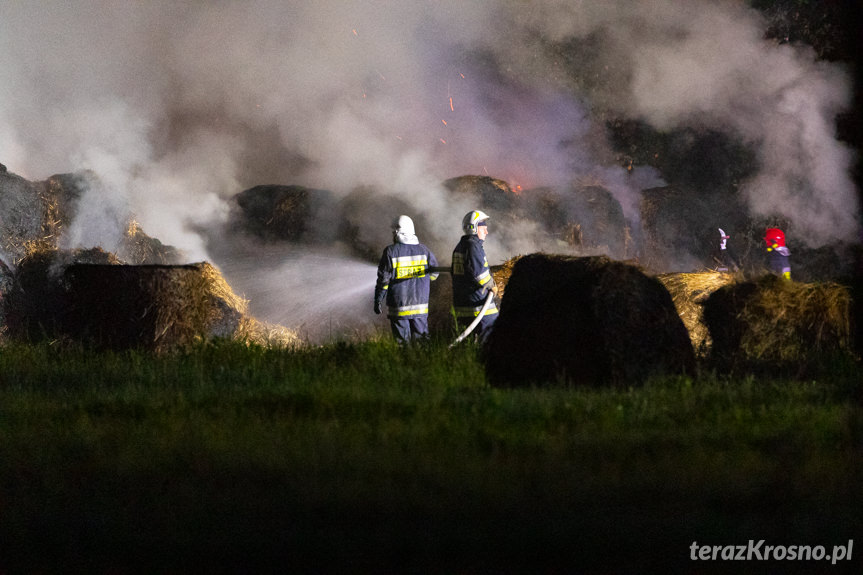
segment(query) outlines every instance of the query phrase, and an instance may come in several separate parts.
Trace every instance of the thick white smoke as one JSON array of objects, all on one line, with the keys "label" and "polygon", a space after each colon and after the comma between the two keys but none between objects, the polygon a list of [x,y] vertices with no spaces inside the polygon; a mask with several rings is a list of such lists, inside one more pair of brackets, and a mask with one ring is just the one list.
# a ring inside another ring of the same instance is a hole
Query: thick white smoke
[{"label": "thick white smoke", "polygon": [[[599,108],[645,121],[660,129],[699,125],[733,134],[756,149],[762,169],[745,191],[754,212],[785,214],[811,246],[855,236],[858,209],[849,171],[853,154],[834,139],[832,117],[850,103],[849,79],[841,69],[817,61],[807,49],[772,44],[763,39],[764,22],[740,1],[677,0],[578,2],[567,0],[464,2],[458,0],[387,2],[364,0],[197,2],[93,0],[67,3],[33,0],[0,3],[0,159],[10,170],[33,179],[89,167],[105,180],[106,193],[87,199],[67,242],[99,241],[110,245],[110,228],[96,224],[100,216],[125,210],[135,214],[144,230],[200,259],[206,248],[192,229],[224,218],[229,197],[245,188],[264,183],[301,184],[346,193],[360,184],[408,199],[441,235],[457,236],[459,216],[470,207],[453,199],[439,184],[447,178],[467,174],[488,174],[525,187],[563,183],[584,175],[602,178],[632,217],[639,183],[608,161],[608,150],[591,114]],[[566,61],[549,46],[588,38],[595,45],[582,61]],[[582,94],[572,79],[583,68],[606,78]]]}]

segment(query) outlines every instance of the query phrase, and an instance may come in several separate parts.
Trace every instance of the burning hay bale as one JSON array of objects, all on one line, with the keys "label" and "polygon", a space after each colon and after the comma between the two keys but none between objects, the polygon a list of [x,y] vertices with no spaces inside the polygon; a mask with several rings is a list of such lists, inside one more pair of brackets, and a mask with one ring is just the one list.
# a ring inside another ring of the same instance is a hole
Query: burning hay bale
[{"label": "burning hay bale", "polygon": [[[80,199],[87,191],[100,189],[103,185],[97,176],[91,171],[54,175],[43,181],[31,182],[17,175],[0,171],[0,252],[7,255],[11,263],[17,262],[36,252],[50,252],[58,249],[61,238],[75,217]],[[117,252],[123,260],[133,263],[176,263],[180,258],[179,252],[174,248],[144,234],[137,222],[131,219],[125,222],[117,221],[119,231],[126,225],[126,234],[119,241]]]},{"label": "burning hay bale", "polygon": [[384,247],[392,242],[392,221],[402,214],[410,214],[421,237],[421,241],[427,245],[433,244],[434,240],[428,232],[430,227],[422,214],[418,214],[406,200],[395,196],[383,195],[370,187],[361,187],[354,190],[338,203],[339,222],[336,227],[339,232],[338,240],[344,243],[357,256],[368,262],[378,263]]},{"label": "burning hay bale", "polygon": [[764,370],[802,375],[821,369],[838,357],[851,357],[853,353],[850,292],[847,287],[834,283],[809,283],[791,282],[769,274],[757,280],[727,285],[713,292],[704,303],[704,320],[713,342],[710,357],[718,369],[730,372],[740,370]]},{"label": "burning hay bale", "polygon": [[514,191],[506,181],[486,176],[467,175],[449,179],[443,182],[444,187],[458,195],[465,195],[471,197],[476,206],[492,215],[494,224],[501,230],[509,228],[518,220],[521,203],[520,195]]},{"label": "burning hay bale", "polygon": [[520,258],[514,265],[501,306],[500,315],[484,349],[484,360],[489,381],[495,386],[518,386],[563,382],[585,385],[641,383],[650,375],[666,373],[691,373],[694,369],[694,353],[686,330],[667,291],[658,280],[647,276],[636,267],[601,256],[583,258],[533,254]]},{"label": "burning hay bale", "polygon": [[326,190],[312,189],[296,185],[259,185],[237,194],[235,200],[240,212],[234,215],[241,227],[253,235],[266,240],[273,240],[313,242],[319,240],[319,232],[327,228],[318,224],[326,220],[326,214],[335,212],[333,208],[335,203],[332,193]]},{"label": "burning hay bale", "polygon": [[687,329],[693,346],[697,355],[702,356],[706,354],[711,342],[709,335],[709,331],[703,321],[703,303],[709,295],[721,287],[732,283],[738,279],[734,274],[707,271],[694,273],[676,273],[662,274],[655,276],[665,287],[672,296],[672,300],[679,315]]}]

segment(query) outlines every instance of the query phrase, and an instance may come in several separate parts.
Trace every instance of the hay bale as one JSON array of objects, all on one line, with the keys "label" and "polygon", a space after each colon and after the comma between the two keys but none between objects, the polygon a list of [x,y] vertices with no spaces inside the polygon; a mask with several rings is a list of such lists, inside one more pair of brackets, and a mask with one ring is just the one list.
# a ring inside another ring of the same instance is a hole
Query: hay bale
[{"label": "hay bale", "polygon": [[120,265],[120,261],[115,255],[98,248],[73,250],[34,250],[26,254],[16,267],[12,274],[11,283],[3,300],[3,312],[9,337],[26,341],[37,341],[43,339],[54,339],[62,336],[62,328],[69,305],[67,288],[63,275],[66,268],[71,264],[84,263],[107,265]]},{"label": "hay bale", "polygon": [[97,347],[114,349],[137,348],[162,351],[179,347],[200,339],[227,338],[268,345],[299,345],[300,339],[286,328],[261,322],[248,315],[248,302],[235,294],[217,268],[206,262],[180,266],[152,265],[135,266],[123,265],[116,256],[97,248],[89,250],[34,252],[21,262],[15,272],[13,286],[4,302],[10,337],[27,341],[50,339],[74,340]]},{"label": "hay bale", "polygon": [[75,340],[91,345],[115,349],[140,348],[161,351],[190,343],[207,332],[214,315],[223,315],[224,309],[208,296],[206,281],[201,269],[196,265],[178,266],[149,265],[145,266],[111,266],[87,264],[74,264],[67,267],[64,276],[68,289],[69,309],[63,325],[64,333]]},{"label": "hay bale", "polygon": [[728,273],[707,271],[692,273],[676,273],[662,274],[655,276],[669,292],[680,317],[687,329],[694,349],[698,356],[705,356],[711,345],[709,331],[703,321],[703,309],[702,304],[709,295],[721,287],[738,280],[740,276]]},{"label": "hay bale", "polygon": [[283,326],[262,321],[250,316],[244,316],[241,320],[237,330],[233,335],[233,339],[250,344],[273,348],[294,348],[302,346],[304,342],[295,332]]},{"label": "hay bale", "polygon": [[235,195],[235,202],[240,211],[233,213],[234,223],[246,231],[262,239],[295,242],[313,242],[332,239],[329,237],[319,238],[319,232],[328,232],[328,227],[321,224],[327,221],[328,214],[334,212],[335,201],[331,191],[312,189],[297,185],[259,185]]},{"label": "hay bale", "polygon": [[803,375],[814,373],[828,366],[837,357],[853,357],[850,289],[837,283],[812,283],[790,282],[770,274],[756,280],[726,285],[711,294],[704,303],[704,320],[713,341],[710,358],[717,369],[730,372],[741,370]]},{"label": "hay bale", "polygon": [[180,263],[183,259],[182,253],[175,247],[163,244],[161,241],[146,234],[136,220],[130,219],[118,250],[118,254],[124,262],[135,265],[158,264],[171,265]]},{"label": "hay bale", "polygon": [[407,214],[413,219],[420,241],[430,247],[435,241],[429,233],[430,227],[424,217],[420,214],[405,200],[398,197],[382,194],[369,187],[359,187],[347,195],[339,203],[337,209],[339,220],[335,227],[338,231],[337,239],[350,249],[353,254],[365,261],[377,264],[384,247],[392,243],[392,221],[402,214]]},{"label": "hay bale", "polygon": [[[11,263],[18,262],[34,253],[58,250],[59,240],[75,217],[79,200],[89,190],[103,190],[104,186],[94,172],[86,170],[81,172],[53,175],[44,181],[32,182],[14,174],[0,172],[0,252],[8,255]],[[176,263],[181,257],[176,249],[144,234],[140,226],[132,219],[116,222],[127,227],[127,232],[121,240],[118,251],[121,258],[132,263]]]},{"label": "hay bale", "polygon": [[691,373],[694,369],[694,353],[686,330],[675,309],[669,293],[658,280],[647,276],[636,267],[604,257],[573,257],[532,254],[518,259],[513,268],[502,303],[499,317],[484,349],[483,356],[489,381],[496,386],[517,386],[563,382],[584,385],[615,384],[638,384],[650,375],[668,373]]},{"label": "hay bale", "polygon": [[[516,229],[518,223],[522,216],[522,196],[514,191],[506,181],[486,176],[467,175],[449,179],[443,182],[443,186],[456,195],[469,197],[473,205],[470,209],[479,209],[491,215],[491,223],[496,234],[500,234],[501,238],[507,238],[512,230]],[[464,213],[454,215],[454,222],[459,222]]]}]

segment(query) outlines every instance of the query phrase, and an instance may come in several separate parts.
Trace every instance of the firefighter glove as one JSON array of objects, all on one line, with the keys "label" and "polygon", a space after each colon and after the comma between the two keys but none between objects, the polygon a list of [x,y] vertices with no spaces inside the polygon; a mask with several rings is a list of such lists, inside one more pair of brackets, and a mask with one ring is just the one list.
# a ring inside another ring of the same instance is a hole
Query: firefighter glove
[{"label": "firefighter glove", "polygon": [[379,315],[380,313],[381,315],[381,304],[379,301],[375,301],[374,304],[374,313]]}]

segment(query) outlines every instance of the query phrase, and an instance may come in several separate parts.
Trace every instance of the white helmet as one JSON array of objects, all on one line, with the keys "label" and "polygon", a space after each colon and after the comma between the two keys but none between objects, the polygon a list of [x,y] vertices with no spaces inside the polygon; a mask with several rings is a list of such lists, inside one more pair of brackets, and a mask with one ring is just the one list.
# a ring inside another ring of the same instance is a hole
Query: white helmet
[{"label": "white helmet", "polygon": [[476,235],[479,223],[489,219],[491,217],[480,210],[475,210],[467,213],[462,220],[462,229],[466,235]]},{"label": "white helmet", "polygon": [[406,215],[402,215],[393,221],[392,227],[394,233],[398,234],[400,233],[409,236],[415,235],[415,228],[412,219]]}]

